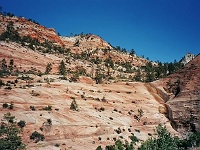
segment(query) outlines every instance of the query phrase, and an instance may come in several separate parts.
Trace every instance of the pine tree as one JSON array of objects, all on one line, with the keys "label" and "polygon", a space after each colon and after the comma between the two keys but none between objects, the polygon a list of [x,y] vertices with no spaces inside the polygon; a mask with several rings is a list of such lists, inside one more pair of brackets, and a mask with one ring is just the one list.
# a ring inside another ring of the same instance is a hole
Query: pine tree
[{"label": "pine tree", "polygon": [[136,74],[134,78],[136,82],[137,81],[141,81],[141,73],[139,69],[138,69]]},{"label": "pine tree", "polygon": [[46,69],[45,74],[49,74],[51,72],[52,68],[52,64],[50,63],[48,63],[46,67]]},{"label": "pine tree", "polygon": [[61,75],[66,75],[66,69],[64,61],[62,60],[60,64],[59,69]]}]

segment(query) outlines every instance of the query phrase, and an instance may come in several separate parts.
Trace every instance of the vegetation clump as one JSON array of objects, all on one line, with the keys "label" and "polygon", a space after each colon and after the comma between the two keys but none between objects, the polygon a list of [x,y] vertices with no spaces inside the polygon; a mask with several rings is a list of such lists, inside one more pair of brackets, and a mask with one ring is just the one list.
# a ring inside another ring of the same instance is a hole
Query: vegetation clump
[{"label": "vegetation clump", "polygon": [[21,137],[19,136],[22,131],[22,130],[19,129],[16,122],[15,121],[15,116],[13,116],[9,113],[6,114],[5,113],[2,121],[0,124],[0,149],[3,150],[16,150],[21,149],[19,150],[25,149],[26,146],[25,145],[22,141]]},{"label": "vegetation clump", "polygon": [[41,110],[52,111],[52,106],[49,105],[43,108],[41,108],[43,109]]},{"label": "vegetation clump", "polygon": [[17,124],[20,128],[24,128],[26,126],[26,122],[22,120],[20,120]]},{"label": "vegetation clump", "polygon": [[9,105],[7,103],[3,103],[2,107],[3,105],[3,108],[8,108]]},{"label": "vegetation clump", "polygon": [[66,69],[64,61],[62,60],[59,67],[59,73],[62,75],[66,75]]},{"label": "vegetation clump", "polygon": [[[5,58],[1,60],[0,76],[1,77],[3,77],[9,75],[14,75],[14,72],[17,72],[15,71],[14,70],[15,67],[13,58],[12,60],[11,58],[7,64],[7,62]],[[0,86],[5,85],[2,80],[0,83]]]},{"label": "vegetation clump", "polygon": [[[200,146],[200,133],[198,132],[191,133],[184,139],[179,139],[178,137],[174,136],[173,137],[169,131],[167,131],[166,127],[160,124],[156,127],[155,134],[156,135],[155,137],[151,136],[150,138],[143,142],[141,144],[138,148],[140,150],[185,150],[191,148],[196,148]],[[120,140],[116,140],[115,144],[113,145],[107,145],[105,148],[105,150],[132,150],[136,149],[134,147],[139,140],[133,133],[132,136],[128,137],[132,140],[131,141],[130,143],[126,141],[124,142]],[[102,148],[103,147],[99,146],[95,149],[97,150],[101,150]]]},{"label": "vegetation clump", "polygon": [[45,74],[49,74],[51,72],[52,68],[52,64],[50,63],[48,63],[46,67]]},{"label": "vegetation clump", "polygon": [[75,99],[73,99],[72,103],[71,101],[70,109],[76,111],[78,111],[78,106]]},{"label": "vegetation clump", "polygon": [[30,108],[32,111],[35,111],[35,107],[31,105]]},{"label": "vegetation clump", "polygon": [[3,103],[2,107],[4,108],[13,109],[14,107],[13,101],[12,103],[11,101],[10,105],[7,103]]},{"label": "vegetation clump", "polygon": [[40,132],[35,131],[30,135],[30,139],[35,141],[35,143],[39,142],[40,141],[44,141],[45,138],[44,135],[39,133]]}]

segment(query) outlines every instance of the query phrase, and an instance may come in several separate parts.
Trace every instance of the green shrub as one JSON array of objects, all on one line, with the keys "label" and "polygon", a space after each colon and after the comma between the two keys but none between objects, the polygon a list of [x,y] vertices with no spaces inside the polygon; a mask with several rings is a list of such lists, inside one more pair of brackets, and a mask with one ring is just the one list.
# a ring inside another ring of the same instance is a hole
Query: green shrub
[{"label": "green shrub", "polygon": [[25,145],[22,142],[22,140],[20,136],[19,135],[21,132],[20,128],[19,130],[18,128],[15,121],[14,122],[15,116],[13,116],[9,113],[8,113],[4,115],[3,122],[0,123],[0,149],[3,150],[16,150],[20,149],[21,150],[25,149]]},{"label": "green shrub", "polygon": [[160,149],[165,150],[177,150],[178,148],[178,143],[179,139],[175,137],[171,137],[173,136],[167,131],[166,127],[161,125],[160,123],[156,128],[156,130],[157,138],[150,138],[146,141],[140,146],[139,150],[155,150],[153,149],[158,150]]},{"label": "green shrub", "polygon": [[14,107],[14,106],[13,102],[11,102],[8,108],[11,109],[15,108]]},{"label": "green shrub", "polygon": [[14,29],[13,24],[13,22],[10,22],[7,26],[7,30],[0,35],[0,40],[2,41],[11,40],[9,41],[20,42],[21,41],[21,37],[20,37],[18,32]]},{"label": "green shrub", "polygon": [[35,107],[34,106],[30,106],[30,109],[33,111],[35,111]]},{"label": "green shrub", "polygon": [[62,60],[59,67],[59,71],[61,75],[65,75],[66,73],[66,69],[64,61]]},{"label": "green shrub", "polygon": [[106,109],[103,107],[102,107],[98,110],[103,111]]},{"label": "green shrub", "polygon": [[181,147],[187,149],[189,149],[191,147],[200,147],[200,132],[193,132],[195,133],[191,132],[186,139],[180,140],[178,144],[180,148]]},{"label": "green shrub", "polygon": [[101,146],[99,146],[95,149],[98,150],[103,150]]},{"label": "green shrub", "polygon": [[117,146],[115,146],[117,150],[124,150],[124,147],[122,141],[118,140],[115,142],[115,145]]},{"label": "green shrub", "polygon": [[22,128],[26,126],[26,122],[22,120],[21,120],[16,124],[21,128]]},{"label": "green shrub", "polygon": [[97,72],[95,78],[94,78],[96,82],[96,84],[101,84],[103,81],[103,74],[102,74],[99,72]]},{"label": "green shrub", "polygon": [[[138,147],[138,150],[185,150],[187,149],[200,147],[200,133],[198,132],[190,133],[186,139],[182,139],[182,140],[175,136],[175,137],[170,134],[171,133],[167,131],[166,127],[159,124],[156,128],[155,132],[157,136],[155,137],[151,137],[142,143],[140,147]],[[132,142],[130,143],[126,141],[124,143],[121,141],[113,138],[114,141],[116,141],[114,145],[107,145],[105,149],[108,150],[134,150],[134,145],[139,141],[137,137],[133,134],[128,138],[130,138]],[[118,134],[120,133],[120,131],[116,130]]]},{"label": "green shrub", "polygon": [[52,125],[52,120],[51,119],[47,119],[47,123],[50,125]]},{"label": "green shrub", "polygon": [[45,74],[49,74],[51,72],[52,68],[52,64],[50,63],[48,63],[46,67]]},{"label": "green shrub", "polygon": [[70,79],[71,82],[77,82],[79,78],[79,74],[76,73],[74,74],[73,75]]},{"label": "green shrub", "polygon": [[42,109],[47,111],[51,111],[52,110],[52,106],[49,105],[43,108]]},{"label": "green shrub", "polygon": [[53,146],[58,147],[61,145],[57,143]]},{"label": "green shrub", "polygon": [[2,106],[4,107],[2,108],[8,108],[9,105],[6,103],[5,102]]},{"label": "green shrub", "polygon": [[129,137],[134,145],[136,143],[140,141],[138,139],[133,133],[132,136]]},{"label": "green shrub", "polygon": [[75,99],[74,98],[71,104],[70,109],[73,110],[78,111],[78,106]]},{"label": "green shrub", "polygon": [[5,85],[1,79],[0,81],[0,87]]},{"label": "green shrub", "polygon": [[[166,127],[159,124],[156,128],[155,132],[157,136],[155,137],[151,137],[142,143],[141,144],[139,148],[138,146],[138,150],[184,150],[192,148],[196,148],[200,146],[200,132],[190,133],[186,139],[179,139],[178,137],[174,136],[171,135],[170,132],[167,131]],[[130,138],[132,142],[130,143],[126,141],[123,143],[122,141],[114,139],[114,138],[112,139],[116,141],[114,145],[107,145],[105,149],[108,150],[134,150],[134,145],[138,142],[140,141],[138,139],[133,133],[132,136],[128,137]],[[118,134],[120,133],[120,131],[116,130]]]},{"label": "green shrub", "polygon": [[42,142],[45,138],[44,135],[39,133],[36,131],[35,131],[31,134],[30,139],[35,141],[36,143],[40,141],[41,140]]}]

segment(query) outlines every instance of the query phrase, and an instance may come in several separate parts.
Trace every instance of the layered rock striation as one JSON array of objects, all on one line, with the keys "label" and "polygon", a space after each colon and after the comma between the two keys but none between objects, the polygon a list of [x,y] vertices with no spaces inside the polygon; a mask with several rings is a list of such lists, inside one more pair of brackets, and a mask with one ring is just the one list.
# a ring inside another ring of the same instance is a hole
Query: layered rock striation
[{"label": "layered rock striation", "polygon": [[176,130],[185,132],[186,131],[200,131],[200,73],[199,75],[200,69],[200,55],[197,55],[194,59],[184,66],[184,68],[180,70],[164,79],[156,83],[158,87],[158,84],[161,88],[163,86],[167,95],[169,96],[169,98],[166,102],[166,104],[168,111],[168,117],[171,121],[172,125]]}]

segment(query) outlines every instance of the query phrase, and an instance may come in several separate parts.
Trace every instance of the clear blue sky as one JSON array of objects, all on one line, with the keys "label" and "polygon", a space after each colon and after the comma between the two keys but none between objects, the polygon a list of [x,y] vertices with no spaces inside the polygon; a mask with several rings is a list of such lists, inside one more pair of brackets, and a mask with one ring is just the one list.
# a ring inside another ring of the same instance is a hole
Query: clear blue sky
[{"label": "clear blue sky", "polygon": [[128,50],[134,48],[136,52],[139,56],[143,55],[155,61],[158,60],[164,62],[170,62],[175,60],[179,61],[183,55],[188,52],[196,54],[200,53],[200,0],[0,0],[0,5],[4,11],[13,13],[18,16],[22,16],[33,19],[46,27],[52,27],[63,36],[68,36],[72,33],[75,34],[83,32],[84,33],[92,33],[100,36],[105,40],[115,46],[119,46]]}]

